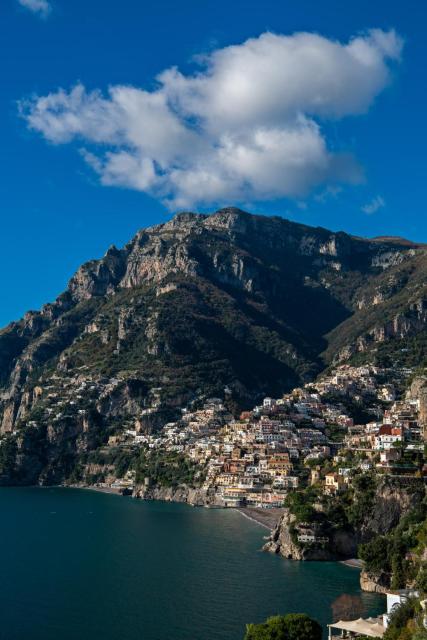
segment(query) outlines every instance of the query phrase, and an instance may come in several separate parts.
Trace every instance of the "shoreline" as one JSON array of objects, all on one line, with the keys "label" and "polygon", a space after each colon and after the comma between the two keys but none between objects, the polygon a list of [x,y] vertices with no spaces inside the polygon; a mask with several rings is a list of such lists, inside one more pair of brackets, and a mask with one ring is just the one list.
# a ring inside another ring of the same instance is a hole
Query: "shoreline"
[{"label": "shoreline", "polygon": [[[172,500],[146,499],[135,496],[135,499],[147,502],[174,502],[178,504],[184,504],[191,507],[199,507],[210,509],[220,509],[239,512],[242,516],[253,522],[262,526],[270,531],[274,528],[284,509],[278,508],[264,509],[253,507],[242,507],[232,508],[207,504],[203,505],[199,505],[183,500]],[[55,485],[59,487],[66,488],[88,490],[106,494],[117,495],[124,497],[120,488],[104,487],[93,485],[73,485],[66,484],[62,485]]]},{"label": "shoreline", "polygon": [[[229,507],[228,510],[236,511],[246,519],[260,526],[271,534],[285,510],[284,508],[279,508],[263,509],[255,507],[240,507],[231,509]],[[33,485],[37,488],[50,488],[54,487],[87,490],[99,493],[123,497],[121,488],[103,487],[92,485],[67,485],[56,485],[48,486]],[[363,561],[357,558],[350,558],[343,560],[334,560],[338,563],[350,568],[361,571],[363,568]],[[185,501],[173,500],[166,500],[163,502],[174,502],[183,504],[194,507],[195,505]],[[208,505],[204,505],[205,508],[213,508]],[[220,508],[226,509],[226,507],[215,507]],[[154,500],[155,503],[160,500]]]},{"label": "shoreline", "polygon": [[270,531],[271,531],[268,526],[251,516],[246,513],[242,510],[238,508],[238,509],[235,510],[242,515],[242,516],[248,520],[257,524]]},{"label": "shoreline", "polygon": [[56,485],[57,487],[64,488],[87,490],[113,495],[117,495],[122,496],[121,490],[117,488],[107,487],[103,487],[92,485],[74,485],[65,484],[61,485]]},{"label": "shoreline", "polygon": [[[284,508],[279,508],[263,509],[255,507],[238,507],[232,509],[248,520],[264,528],[271,534],[285,510]],[[95,492],[123,497],[122,488],[104,487],[92,485],[79,485],[61,484],[48,486],[32,485],[37,488],[50,488],[54,487],[87,490]],[[335,560],[340,564],[361,571],[363,567],[363,561],[357,558],[349,558],[344,560]],[[174,502],[194,507],[199,506],[183,500],[166,500],[163,502]],[[209,505],[202,505],[206,508],[213,508],[226,509],[226,507],[213,507]],[[156,502],[161,500],[153,500]]]},{"label": "shoreline", "polygon": [[[231,509],[236,511],[248,520],[262,527],[271,533],[285,510],[282,508],[263,509],[254,507],[238,507],[238,508]],[[59,485],[68,488],[72,488],[95,491],[96,492],[114,495],[123,495],[120,488],[102,487],[91,485],[80,486],[72,485]],[[185,501],[172,501],[192,506],[197,506]],[[206,508],[214,508],[209,505],[202,505]],[[226,509],[226,507],[213,507],[215,508]]]},{"label": "shoreline", "polygon": [[279,508],[265,509],[246,507],[240,507],[235,509],[238,512],[247,519],[261,526],[271,532],[275,527],[284,511],[284,509]]},{"label": "shoreline", "polygon": [[348,567],[360,570],[362,570],[363,566],[363,561],[357,558],[348,558],[350,559],[338,561],[342,564]]}]

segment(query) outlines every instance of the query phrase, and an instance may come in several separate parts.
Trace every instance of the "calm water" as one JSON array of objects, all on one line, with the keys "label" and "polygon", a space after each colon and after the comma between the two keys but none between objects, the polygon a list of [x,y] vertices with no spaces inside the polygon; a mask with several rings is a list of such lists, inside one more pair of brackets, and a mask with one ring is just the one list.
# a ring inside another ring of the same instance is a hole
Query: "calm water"
[{"label": "calm water", "polygon": [[[0,590],[0,639],[6,640],[242,640],[246,621],[260,621],[269,615],[304,610],[325,625],[331,618],[331,602],[341,593],[358,593],[358,571],[333,563],[299,563],[289,561],[258,551],[267,531],[233,511],[195,509],[182,505],[162,503],[148,503],[120,497],[79,490],[32,489],[0,489],[0,531],[1,567]],[[381,596],[363,594],[366,612],[383,611],[383,602]]]}]

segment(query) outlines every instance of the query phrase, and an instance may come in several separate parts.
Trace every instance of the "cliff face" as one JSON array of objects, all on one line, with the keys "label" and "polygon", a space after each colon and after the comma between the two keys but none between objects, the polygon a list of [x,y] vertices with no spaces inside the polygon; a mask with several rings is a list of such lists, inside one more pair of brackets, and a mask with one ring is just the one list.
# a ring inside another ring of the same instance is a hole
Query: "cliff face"
[{"label": "cliff face", "polygon": [[[361,528],[360,535],[361,542],[372,540],[378,535],[395,535],[394,543],[387,543],[385,538],[381,540],[381,544],[398,548],[398,554],[399,562],[403,563],[405,554],[403,547],[396,538],[396,528],[402,525],[402,520],[406,515],[410,514],[412,520],[408,525],[413,537],[416,529],[416,523],[423,520],[423,504],[426,494],[425,485],[422,479],[400,477],[402,478],[387,478],[379,485],[370,517],[366,519]],[[388,567],[383,565],[380,571],[375,572],[366,567],[361,571],[360,582],[362,590],[379,593],[384,593],[393,587],[398,588],[408,587],[414,585],[407,584],[402,571],[401,584],[393,585],[399,567],[394,566],[396,561],[392,561]],[[413,580],[417,571],[409,571]],[[411,552],[410,557],[415,556]],[[414,514],[418,511],[418,516]]]},{"label": "cliff face", "polygon": [[351,533],[343,530],[334,532],[327,544],[321,543],[310,543],[298,542],[297,537],[297,530],[294,534],[292,530],[295,523],[295,517],[287,510],[281,518],[266,544],[264,545],[263,550],[279,554],[287,559],[300,560],[336,560],[354,557],[356,550],[355,536]]},{"label": "cliff face", "polygon": [[399,524],[400,519],[412,509],[421,503],[425,496],[425,488],[422,478],[386,476],[379,481],[376,491],[374,500],[371,508],[362,522],[359,530],[360,542],[364,542],[370,540],[373,536],[386,534]]},{"label": "cliff face", "polygon": [[328,346],[326,335],[331,335],[329,359],[353,350],[369,331],[377,331],[376,316],[360,335],[353,324],[345,329],[352,318],[369,317],[370,309],[385,308],[398,298],[400,313],[409,318],[399,324],[399,335],[424,330],[425,314],[422,297],[419,274],[424,265],[425,249],[401,241],[369,241],[272,217],[254,216],[235,209],[224,209],[210,216],[190,213],[179,214],[165,224],[141,230],[124,249],[110,248],[102,259],[85,263],[74,276],[60,298],[0,331],[0,434],[16,433],[0,458],[0,482],[55,482],[68,477],[79,454],[100,445],[114,431],[128,426],[144,432],[157,429],[176,415],[177,408],[210,395],[226,395],[231,409],[251,405],[265,393],[276,395],[314,377],[324,365],[322,354]]},{"label": "cliff face", "polygon": [[427,284],[427,252],[422,248],[410,249],[406,254],[406,259],[396,264],[392,264],[374,279],[366,281],[364,286],[359,289],[353,300],[354,313],[331,331],[328,336],[328,347],[325,354],[327,359],[336,362],[347,359],[357,353],[368,354],[378,351],[394,360],[405,362],[402,352],[408,353],[406,363],[415,366],[419,365],[419,359],[426,356]]},{"label": "cliff face", "polygon": [[185,485],[181,485],[177,487],[169,487],[153,486],[149,487],[137,486],[132,495],[137,498],[141,498],[145,500],[159,500],[169,502],[180,502],[195,506],[215,507],[220,505],[214,491],[189,487]]},{"label": "cliff face", "polygon": [[385,594],[390,590],[390,575],[386,573],[382,573],[378,575],[370,573],[362,569],[360,577],[360,586],[362,590],[367,592]]},{"label": "cliff face", "polygon": [[[364,514],[362,520],[352,526],[336,527],[336,523],[332,521],[323,525],[323,530],[327,529],[329,533],[327,541],[302,542],[298,541],[298,535],[307,531],[307,523],[301,527],[297,522],[294,515],[288,510],[284,514],[271,534],[270,538],[264,546],[264,550],[279,554],[288,559],[303,560],[336,560],[354,558],[357,554],[357,548],[360,543],[366,542],[378,535],[388,534],[399,523],[400,519],[412,509],[421,503],[425,495],[425,488],[421,479],[384,477],[378,484],[371,504]],[[390,576],[382,574],[375,576],[362,570],[361,579],[362,589],[381,592],[386,588],[390,588]],[[316,534],[315,525],[310,532]]]}]

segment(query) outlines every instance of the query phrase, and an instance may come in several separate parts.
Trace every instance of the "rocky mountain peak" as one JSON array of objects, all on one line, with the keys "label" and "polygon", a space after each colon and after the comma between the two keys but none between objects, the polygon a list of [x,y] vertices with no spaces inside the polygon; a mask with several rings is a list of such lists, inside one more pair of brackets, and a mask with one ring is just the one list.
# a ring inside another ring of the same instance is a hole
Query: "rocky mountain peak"
[{"label": "rocky mountain peak", "polygon": [[203,214],[185,211],[176,214],[167,222],[162,225],[157,225],[146,230],[155,232],[162,231],[167,231],[190,230],[203,223],[207,216]]},{"label": "rocky mountain peak", "polygon": [[225,207],[210,215],[205,221],[205,228],[221,229],[241,233],[245,233],[250,225],[254,222],[255,217],[240,209],[235,207]]},{"label": "rocky mountain peak", "polygon": [[104,257],[119,257],[121,253],[119,249],[113,244],[108,248],[108,249],[105,254]]}]

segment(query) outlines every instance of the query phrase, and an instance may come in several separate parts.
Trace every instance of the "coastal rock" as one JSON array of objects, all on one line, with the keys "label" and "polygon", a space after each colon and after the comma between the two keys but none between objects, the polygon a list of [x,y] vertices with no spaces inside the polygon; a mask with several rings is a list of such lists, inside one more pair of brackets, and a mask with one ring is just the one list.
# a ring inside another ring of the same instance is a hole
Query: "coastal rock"
[{"label": "coastal rock", "polygon": [[390,589],[390,575],[383,573],[378,575],[371,574],[362,569],[360,577],[360,585],[362,590],[368,592],[384,594]]},{"label": "coastal rock", "polygon": [[269,539],[263,547],[264,551],[275,553],[280,555],[287,559],[310,561],[318,560],[334,560],[352,557],[355,551],[355,541],[353,536],[345,532],[338,532],[328,544],[308,543],[298,542],[296,533],[292,531],[295,522],[295,518],[287,509],[273,531]]},{"label": "coastal rock", "polygon": [[[297,560],[342,560],[356,557],[358,544],[371,540],[374,536],[386,534],[396,526],[402,516],[421,503],[425,495],[425,487],[422,479],[416,478],[384,477],[378,482],[372,504],[359,525],[351,530],[335,527],[335,523],[331,522],[329,527],[330,533],[327,540],[321,539],[308,542],[302,542],[298,540],[298,536],[301,532],[294,516],[287,509],[280,519],[263,548],[263,550],[279,554],[285,558]],[[366,585],[377,580],[374,575],[366,575]],[[385,579],[379,575],[377,583],[381,586]],[[316,533],[314,524],[312,533]]]},{"label": "coastal rock", "polygon": [[139,498],[145,500],[157,500],[171,502],[185,503],[194,506],[221,506],[218,501],[218,497],[213,490],[209,490],[190,487],[186,485],[182,485],[175,487],[156,486],[136,486],[133,492],[133,497]]},{"label": "coastal rock", "polygon": [[263,547],[263,550],[281,555],[287,559],[302,560],[303,558],[303,551],[293,542],[290,530],[290,525],[295,521],[295,517],[290,514],[288,509],[286,510],[273,530],[269,539]]}]

